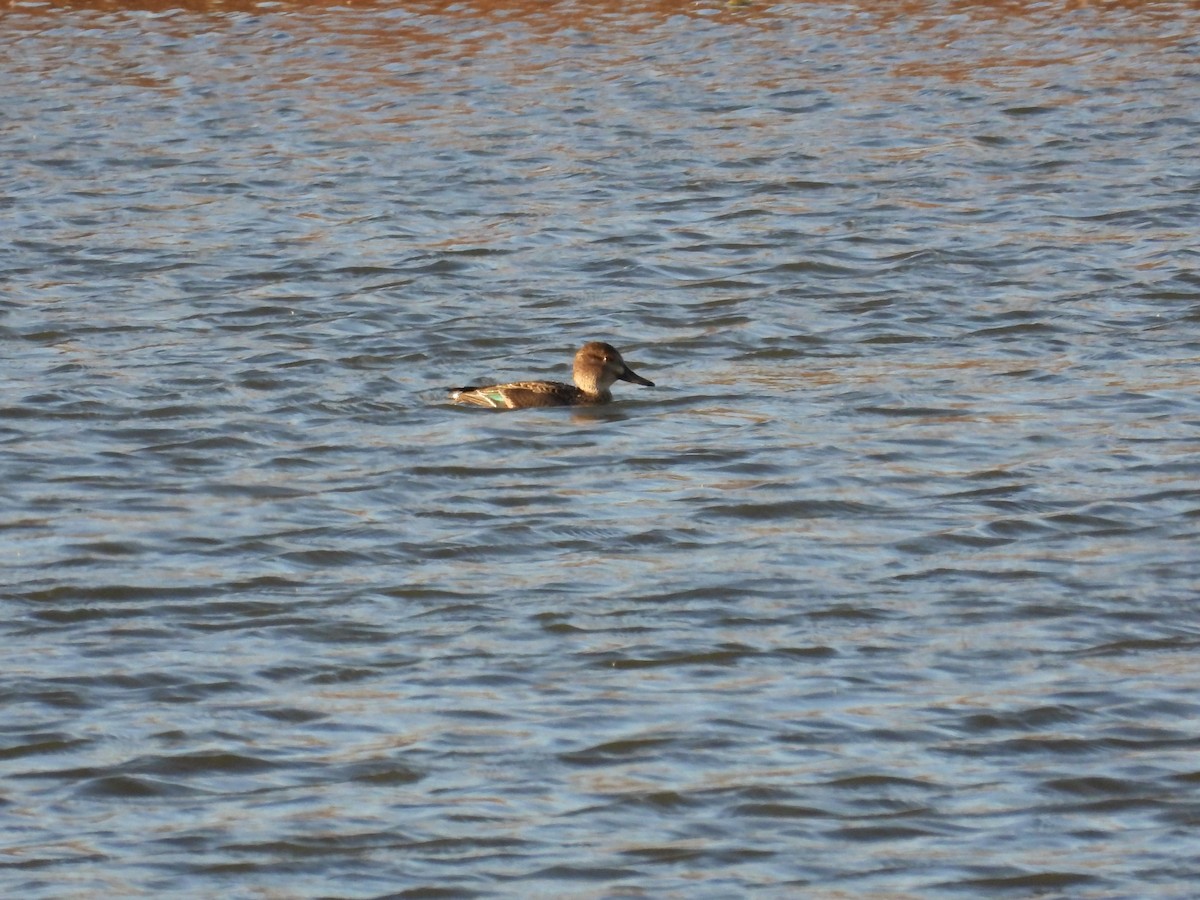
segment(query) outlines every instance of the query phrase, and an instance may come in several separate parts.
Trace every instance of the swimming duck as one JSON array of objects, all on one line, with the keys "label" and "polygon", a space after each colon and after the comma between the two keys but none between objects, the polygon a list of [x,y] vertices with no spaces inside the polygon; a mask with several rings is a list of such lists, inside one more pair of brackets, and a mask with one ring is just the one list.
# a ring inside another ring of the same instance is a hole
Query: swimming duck
[{"label": "swimming duck", "polygon": [[627,366],[619,352],[609,344],[601,342],[588,342],[577,352],[574,359],[573,374],[574,385],[547,381],[532,381],[484,386],[471,386],[455,389],[449,398],[457,404],[509,409],[557,406],[574,406],[603,404],[611,401],[610,388],[616,379],[647,386],[654,386],[653,382],[636,374]]}]

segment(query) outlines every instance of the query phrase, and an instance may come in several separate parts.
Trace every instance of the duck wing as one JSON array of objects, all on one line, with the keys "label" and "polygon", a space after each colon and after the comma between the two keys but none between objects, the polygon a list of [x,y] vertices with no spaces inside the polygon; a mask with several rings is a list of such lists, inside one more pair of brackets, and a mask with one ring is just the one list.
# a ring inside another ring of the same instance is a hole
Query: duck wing
[{"label": "duck wing", "polygon": [[454,403],[501,409],[512,409],[574,405],[578,402],[581,391],[575,386],[557,382],[542,382],[534,381],[485,386],[475,386],[460,388],[450,394]]}]

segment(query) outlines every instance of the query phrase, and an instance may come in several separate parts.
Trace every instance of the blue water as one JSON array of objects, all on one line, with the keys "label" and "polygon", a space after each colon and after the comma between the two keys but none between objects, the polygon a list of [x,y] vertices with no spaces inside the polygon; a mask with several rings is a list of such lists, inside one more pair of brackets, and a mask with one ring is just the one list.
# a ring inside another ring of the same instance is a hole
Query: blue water
[{"label": "blue water", "polygon": [[[1200,802],[1200,253],[1200,14],[1192,5],[625,5],[228,5],[199,7],[16,4],[0,12],[0,353],[0,641],[0,894],[7,896],[438,897],[1193,897]],[[446,390],[485,379],[568,378],[571,355],[586,340],[609,340],[654,388],[617,383],[610,407],[499,412],[450,406]]]}]

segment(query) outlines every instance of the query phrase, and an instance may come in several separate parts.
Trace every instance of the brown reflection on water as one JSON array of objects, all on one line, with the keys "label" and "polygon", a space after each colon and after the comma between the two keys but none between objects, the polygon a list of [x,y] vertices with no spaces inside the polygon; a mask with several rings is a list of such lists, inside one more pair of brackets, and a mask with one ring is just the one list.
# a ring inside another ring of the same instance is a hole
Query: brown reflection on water
[{"label": "brown reflection on water", "polygon": [[[751,0],[710,0],[704,3],[690,3],[677,0],[644,0],[633,5],[626,0],[583,0],[573,3],[548,3],[543,0],[425,0],[421,2],[398,2],[394,0],[56,0],[0,0],[0,10],[50,14],[63,10],[170,12],[285,14],[337,10],[380,10],[401,9],[413,16],[441,16],[463,18],[496,18],[543,23],[555,29],[608,24],[620,29],[677,15],[747,21],[773,21],[781,17],[773,4]],[[1148,4],[1140,0],[1067,0],[1052,4],[1018,0],[963,0],[933,6],[924,0],[833,2],[827,0],[811,0],[799,5],[838,13],[836,18],[823,19],[823,25],[834,29],[838,24],[857,30],[872,22],[883,28],[901,20],[919,31],[940,28],[953,18],[964,24],[1003,19],[1060,20],[1063,14],[1079,11],[1095,13],[1135,13],[1141,18],[1178,24],[1181,11],[1200,9],[1200,0]]]},{"label": "brown reflection on water", "polygon": [[[732,75],[767,91],[820,82],[829,90],[857,95],[866,88],[878,99],[900,101],[930,78],[953,83],[1004,85],[1011,77],[1025,90],[1087,78],[1088,87],[1127,80],[1137,75],[1138,54],[1125,52],[1116,60],[1105,59],[1105,52],[1132,44],[1147,51],[1165,51],[1193,39],[1199,1],[1147,5],[1136,0],[1074,0],[1052,5],[1014,0],[929,4],[920,0],[845,3],[811,2],[782,8],[755,2],[652,0],[636,4],[615,0],[583,0],[573,3],[547,3],[542,0],[428,0],[412,3],[378,0],[73,0],[53,3],[36,0],[0,0],[0,15],[6,27],[38,29],[41,18],[77,11],[105,12],[136,11],[189,21],[191,14],[245,13],[299,22],[330,35],[343,35],[371,55],[343,63],[329,57],[322,75],[334,78],[339,67],[351,79],[382,79],[403,91],[403,81],[381,67],[394,64],[401,48],[406,60],[470,60],[485,54],[507,57],[511,74],[535,77],[547,66],[546,56],[521,53],[522,42],[606,42],[603,74],[617,78],[650,61],[657,70],[693,72],[698,63],[723,61],[707,52],[684,60],[654,56],[652,47],[630,44],[626,57],[613,37],[669,27],[672,20],[701,19],[731,28],[718,37],[762,43],[762,65]],[[789,26],[805,28],[803,33],[836,36],[849,47],[863,45],[865,53],[875,54],[865,36],[885,32],[909,38],[906,52],[870,60],[888,76],[865,85],[860,73],[833,77],[811,70],[803,47],[788,50]],[[1073,29],[1069,40],[1058,46],[1054,35],[1067,26]],[[990,35],[1015,28],[1021,42]],[[745,66],[745,47],[728,61]],[[1038,104],[1071,102],[1038,95]],[[714,79],[714,89],[730,73],[718,71]],[[573,47],[567,59],[581,55]],[[283,72],[279,84],[292,79]],[[1084,70],[1072,77],[1070,67]]]}]

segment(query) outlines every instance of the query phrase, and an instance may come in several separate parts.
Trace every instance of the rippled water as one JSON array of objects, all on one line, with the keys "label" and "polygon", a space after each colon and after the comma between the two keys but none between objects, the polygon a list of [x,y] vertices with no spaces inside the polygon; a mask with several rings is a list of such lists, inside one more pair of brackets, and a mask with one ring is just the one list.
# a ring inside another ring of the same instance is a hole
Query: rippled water
[{"label": "rippled water", "polygon": [[[0,284],[3,670],[0,721],[0,893],[11,897],[178,896],[295,897],[1194,896],[1200,819],[1200,253],[1200,11],[1192,4],[575,4],[225,5],[198,8],[11,5],[0,12]],[[565,377],[576,346],[608,339],[656,388],[619,384],[610,408],[499,413],[448,406],[445,389],[482,378]]]}]

